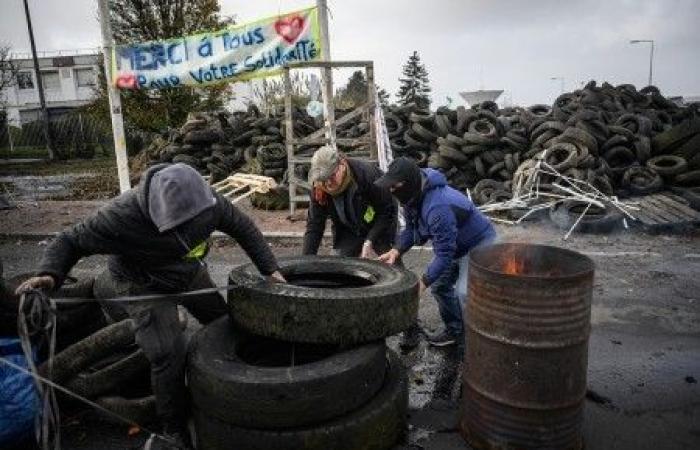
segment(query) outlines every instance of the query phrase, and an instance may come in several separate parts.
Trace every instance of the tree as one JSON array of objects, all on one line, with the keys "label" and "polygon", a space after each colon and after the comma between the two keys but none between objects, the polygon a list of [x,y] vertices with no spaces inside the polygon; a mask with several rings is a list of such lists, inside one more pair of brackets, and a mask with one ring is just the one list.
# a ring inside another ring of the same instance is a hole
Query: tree
[{"label": "tree", "polygon": [[[194,34],[200,32],[213,31],[232,23],[232,19],[222,19],[219,15],[218,0],[110,0],[110,16],[115,42],[122,44],[159,40]],[[142,90],[122,91],[122,101],[125,120],[127,128],[154,131],[180,126],[185,120],[189,112],[221,108],[230,97],[230,87],[226,84],[196,88],[188,86],[150,91]],[[96,100],[87,108],[109,124],[109,112],[106,82],[100,69],[100,82],[96,91]]]},{"label": "tree", "polygon": [[17,76],[18,68],[11,59],[10,46],[0,46],[0,107],[2,107],[5,100],[2,91],[6,88],[13,86],[17,81]]},{"label": "tree", "polygon": [[398,95],[400,105],[405,105],[410,103],[414,103],[421,108],[428,108],[430,104],[430,99],[428,94],[432,91],[429,85],[428,73],[425,67],[421,62],[417,51],[414,51],[403,68],[403,78],[399,78],[400,84]]},{"label": "tree", "polygon": [[357,70],[352,74],[344,88],[339,89],[336,93],[336,105],[343,108],[355,108],[367,103],[368,97],[368,84],[363,70]]},{"label": "tree", "polygon": [[379,102],[382,108],[386,108],[389,106],[390,94],[383,88],[379,88],[381,87],[377,86],[377,95],[379,99]]}]

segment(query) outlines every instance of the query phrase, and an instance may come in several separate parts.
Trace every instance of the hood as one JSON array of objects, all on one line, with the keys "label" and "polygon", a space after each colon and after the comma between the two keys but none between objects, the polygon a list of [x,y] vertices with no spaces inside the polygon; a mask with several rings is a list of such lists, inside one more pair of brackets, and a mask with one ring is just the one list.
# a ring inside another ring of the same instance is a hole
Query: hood
[{"label": "hood", "polygon": [[446,186],[447,182],[446,178],[443,173],[437,170],[429,168],[421,169],[425,179],[424,191],[426,191],[438,187]]},{"label": "hood", "polygon": [[185,164],[162,164],[151,167],[142,177],[138,187],[139,191],[138,196],[139,205],[143,213],[149,217],[160,232],[168,231],[192,219],[204,211],[214,206],[216,201],[211,188],[195,169]]}]

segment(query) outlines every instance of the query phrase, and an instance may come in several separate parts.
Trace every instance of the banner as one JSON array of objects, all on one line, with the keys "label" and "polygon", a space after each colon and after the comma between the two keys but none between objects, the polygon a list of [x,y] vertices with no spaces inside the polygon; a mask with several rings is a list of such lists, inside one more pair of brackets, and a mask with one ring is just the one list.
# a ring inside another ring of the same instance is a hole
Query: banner
[{"label": "banner", "polygon": [[278,75],[284,65],[300,61],[312,61],[321,59],[321,44],[317,8],[313,7],[241,25],[233,25],[219,31],[160,41],[116,46],[113,53],[112,81],[119,89],[158,89],[182,86],[201,86]]}]

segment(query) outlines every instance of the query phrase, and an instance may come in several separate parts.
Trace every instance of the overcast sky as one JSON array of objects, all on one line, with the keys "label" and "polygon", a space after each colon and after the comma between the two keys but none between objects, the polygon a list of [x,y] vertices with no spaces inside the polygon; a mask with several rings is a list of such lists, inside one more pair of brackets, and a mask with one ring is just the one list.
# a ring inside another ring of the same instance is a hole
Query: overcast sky
[{"label": "overcast sky", "polygon": [[[418,51],[429,72],[435,107],[444,104],[448,95],[459,105],[458,91],[481,89],[504,89],[515,104],[550,103],[560,90],[560,82],[551,77],[564,77],[566,90],[572,90],[589,79],[645,86],[648,78],[649,45],[645,44],[629,45],[629,39],[655,39],[654,82],[667,95],[700,95],[700,0],[566,0],[428,0],[381,1],[377,0],[329,0],[331,51],[333,59],[369,59],[374,60],[378,83],[392,94],[397,91],[402,65],[414,49]],[[71,49],[100,46],[100,32],[96,17],[97,0],[29,0],[38,50]],[[252,1],[220,0],[222,15],[234,15],[241,22],[296,9],[313,4],[313,0],[256,0]],[[21,0],[0,0],[0,41],[11,45],[15,51],[28,51],[29,47]]]}]

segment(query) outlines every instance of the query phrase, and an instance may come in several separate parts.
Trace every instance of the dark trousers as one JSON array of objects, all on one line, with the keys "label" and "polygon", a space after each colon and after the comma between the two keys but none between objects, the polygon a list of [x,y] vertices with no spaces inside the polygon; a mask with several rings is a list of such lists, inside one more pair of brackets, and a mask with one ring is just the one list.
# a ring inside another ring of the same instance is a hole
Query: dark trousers
[{"label": "dark trousers", "polygon": [[[340,228],[336,230],[337,235],[334,241],[334,249],[337,255],[348,257],[359,257],[361,253],[362,247],[366,239],[366,234],[358,235],[344,228]],[[394,236],[388,235],[383,236],[372,243],[372,249],[378,256],[388,251],[393,247]]]},{"label": "dark trousers", "polygon": [[[156,401],[157,414],[164,422],[183,424],[186,419],[188,407],[185,380],[186,347],[182,326],[179,320],[176,302],[160,302],[104,303],[105,309],[110,317],[119,320],[128,316],[134,320],[136,342],[149,360],[151,367],[151,382]],[[95,292],[97,299],[131,295],[155,294],[153,290],[133,282],[115,279],[107,269],[97,277]],[[221,295],[215,293],[191,298],[181,303],[201,324],[206,324],[226,313],[225,302]],[[190,283],[186,291],[215,287],[206,268],[202,267]]]}]

